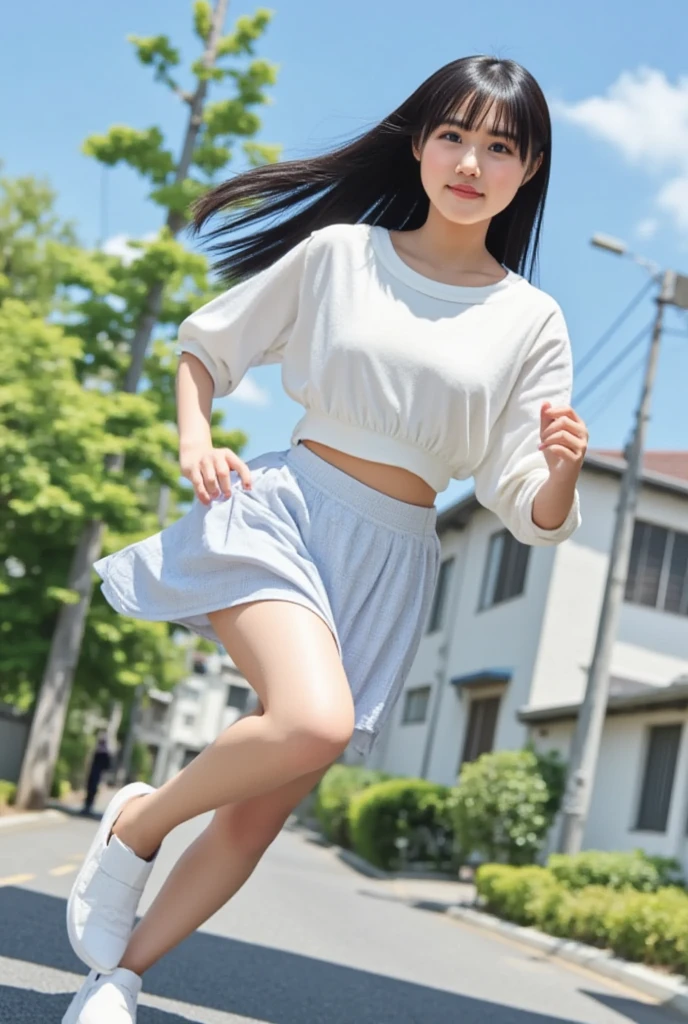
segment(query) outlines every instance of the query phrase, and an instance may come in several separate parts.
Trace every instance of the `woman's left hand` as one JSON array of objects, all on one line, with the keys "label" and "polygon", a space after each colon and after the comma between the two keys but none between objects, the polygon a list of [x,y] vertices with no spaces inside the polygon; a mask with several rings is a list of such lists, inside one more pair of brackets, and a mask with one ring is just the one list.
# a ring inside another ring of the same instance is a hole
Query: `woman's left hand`
[{"label": "woman's left hand", "polygon": [[585,423],[570,406],[562,407],[553,407],[548,401],[541,406],[541,443],[539,447],[543,452],[551,475],[572,477],[576,480],[581,469],[587,449],[589,436]]}]

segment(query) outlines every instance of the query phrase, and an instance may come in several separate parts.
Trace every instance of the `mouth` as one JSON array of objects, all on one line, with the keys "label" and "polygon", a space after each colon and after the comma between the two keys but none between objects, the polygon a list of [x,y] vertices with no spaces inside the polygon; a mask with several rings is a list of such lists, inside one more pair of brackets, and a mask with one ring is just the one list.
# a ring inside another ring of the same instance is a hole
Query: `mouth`
[{"label": "mouth", "polygon": [[461,185],[459,186],[448,186],[449,190],[459,197],[467,199],[476,199],[481,198],[485,195],[471,186],[465,185]]}]

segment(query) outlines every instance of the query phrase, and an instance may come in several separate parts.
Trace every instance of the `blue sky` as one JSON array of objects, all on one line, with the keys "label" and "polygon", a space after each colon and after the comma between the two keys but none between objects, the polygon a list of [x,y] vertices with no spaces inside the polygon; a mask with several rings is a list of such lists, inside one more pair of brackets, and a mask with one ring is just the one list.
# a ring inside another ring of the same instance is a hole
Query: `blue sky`
[{"label": "blue sky", "polygon": [[[438,67],[460,56],[488,52],[520,61],[536,76],[549,98],[554,113],[554,163],[538,283],[561,303],[567,316],[577,363],[641,288],[645,272],[631,262],[590,248],[589,237],[599,231],[625,239],[633,250],[688,275],[688,9],[672,0],[655,0],[650,9],[636,0],[580,0],[576,5],[550,0],[497,0],[471,6],[439,0],[412,3],[407,0],[351,0],[345,5],[302,0],[297,4],[274,4],[275,16],[257,52],[281,67],[271,106],[263,107],[261,141],[282,143],[284,159],[322,151],[384,117]],[[0,94],[1,156],[8,174],[32,174],[48,178],[59,194],[59,212],[75,221],[84,243],[148,234],[160,226],[160,210],[146,201],[144,185],[131,173],[117,169],[107,175],[105,218],[101,215],[102,175],[98,166],[80,154],[82,138],[117,123],[160,126],[177,149],[186,113],[134,58],[125,35],[167,33],[189,61],[198,55],[187,0],[118,0],[117,4],[96,5],[80,0],[58,5],[39,0],[30,37],[22,5],[7,6],[0,19],[0,60],[6,85]],[[608,376],[578,408],[588,420],[593,447],[619,447],[627,438],[639,390],[641,348],[618,367],[614,359],[654,313],[649,296],[602,353],[577,376],[578,393],[611,362]],[[301,409],[282,394],[277,366],[255,369],[236,395],[222,402],[228,424],[246,430],[251,440],[245,457],[286,446]],[[669,309],[648,441],[651,448],[687,448],[685,392],[688,379],[688,314]],[[437,500],[440,509],[466,491],[467,485],[454,484]],[[256,7],[232,2],[228,22]]]}]

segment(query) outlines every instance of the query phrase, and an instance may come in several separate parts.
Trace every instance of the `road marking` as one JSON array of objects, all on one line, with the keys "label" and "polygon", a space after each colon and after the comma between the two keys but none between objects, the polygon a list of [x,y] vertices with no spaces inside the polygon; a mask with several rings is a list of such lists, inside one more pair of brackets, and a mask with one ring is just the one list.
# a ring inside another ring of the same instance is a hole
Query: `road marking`
[{"label": "road marking", "polygon": [[5,886],[9,886],[20,885],[34,879],[36,875],[28,874],[17,874],[17,875],[0,878],[0,887]]},{"label": "road marking", "polygon": [[52,876],[58,877],[72,873],[78,870],[77,866],[72,864],[68,864],[50,870],[49,873]]}]

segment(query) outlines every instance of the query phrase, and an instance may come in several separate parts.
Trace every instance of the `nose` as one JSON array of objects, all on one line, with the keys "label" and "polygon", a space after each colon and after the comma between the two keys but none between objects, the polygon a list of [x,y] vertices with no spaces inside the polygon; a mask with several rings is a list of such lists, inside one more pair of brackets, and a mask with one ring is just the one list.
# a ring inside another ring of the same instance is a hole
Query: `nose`
[{"label": "nose", "polygon": [[481,177],[481,174],[476,151],[474,147],[470,147],[464,151],[456,167],[456,173],[470,174],[477,178]]}]

